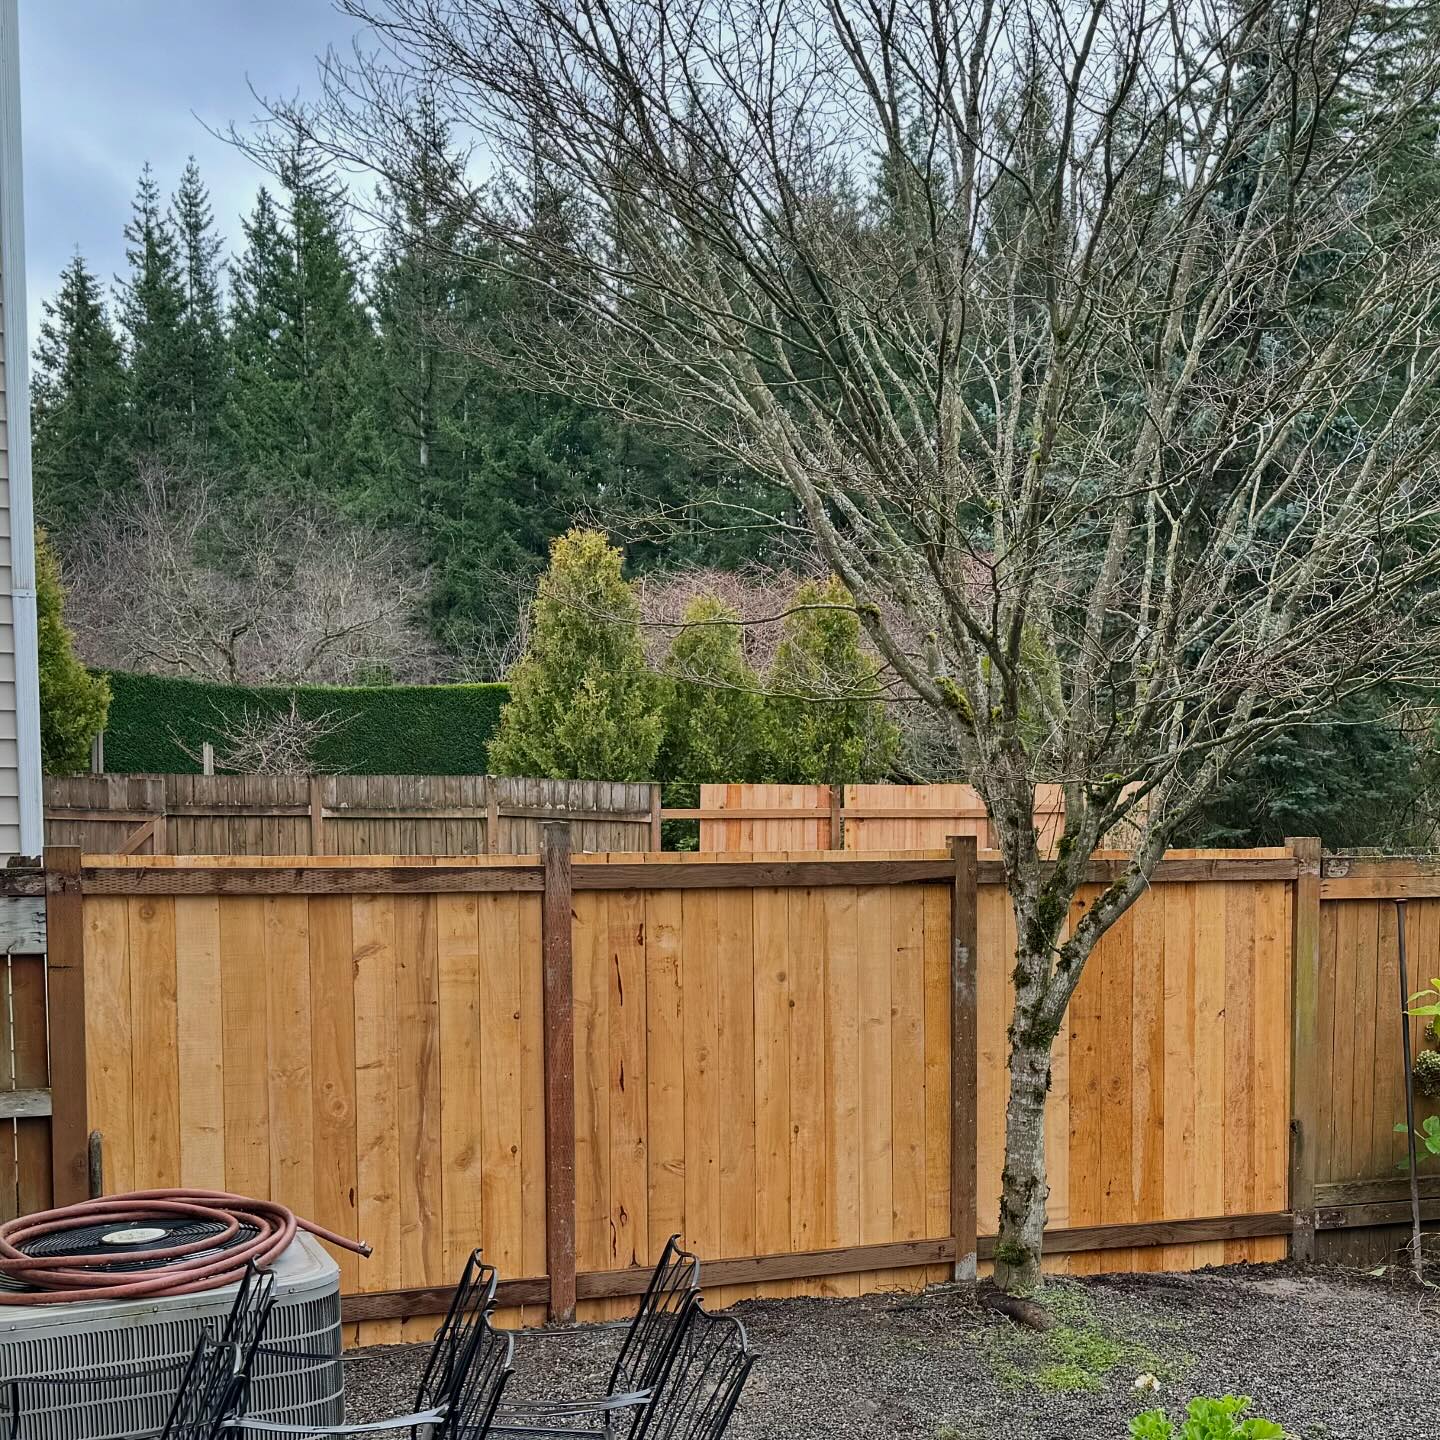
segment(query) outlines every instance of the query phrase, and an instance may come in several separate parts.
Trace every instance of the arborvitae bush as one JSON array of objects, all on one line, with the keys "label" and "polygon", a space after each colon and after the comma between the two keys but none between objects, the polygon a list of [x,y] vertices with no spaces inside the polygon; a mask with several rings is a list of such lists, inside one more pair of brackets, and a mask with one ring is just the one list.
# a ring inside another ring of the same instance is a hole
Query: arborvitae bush
[{"label": "arborvitae bush", "polygon": [[553,542],[549,569],[541,579],[531,615],[531,630],[525,655],[510,675],[510,700],[502,713],[500,730],[490,748],[490,764],[497,773],[579,779],[642,780],[654,778],[664,728],[663,695],[660,680],[648,667],[640,632],[638,602],[621,572],[621,554],[601,533],[575,528]]}]

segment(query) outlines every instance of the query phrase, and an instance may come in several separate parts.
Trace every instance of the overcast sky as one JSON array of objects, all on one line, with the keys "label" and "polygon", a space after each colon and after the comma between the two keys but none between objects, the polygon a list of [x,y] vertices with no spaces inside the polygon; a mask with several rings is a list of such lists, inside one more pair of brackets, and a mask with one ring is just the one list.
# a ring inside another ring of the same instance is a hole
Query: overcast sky
[{"label": "overcast sky", "polygon": [[329,0],[20,0],[29,318],[32,337],[39,327],[41,298],[52,293],[60,270],[78,246],[92,269],[107,282],[124,267],[123,230],[140,167],[148,158],[167,196],[190,153],[199,161],[227,247],[238,244],[240,215],[249,209],[262,175],[245,157],[205,130],[249,121],[258,109],[249,89],[274,96],[314,91],[315,57],[331,44],[349,45],[353,23],[335,12]]}]

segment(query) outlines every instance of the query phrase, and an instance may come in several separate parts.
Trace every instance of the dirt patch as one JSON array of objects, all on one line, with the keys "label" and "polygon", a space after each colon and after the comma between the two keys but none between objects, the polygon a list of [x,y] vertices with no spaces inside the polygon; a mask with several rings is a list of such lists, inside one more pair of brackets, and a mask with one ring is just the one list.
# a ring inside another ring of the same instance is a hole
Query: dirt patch
[{"label": "dirt patch", "polygon": [[[978,1307],[966,1287],[942,1287],[918,1296],[880,1295],[853,1300],[753,1301],[734,1308],[762,1355],[731,1431],[736,1440],[1016,1440],[1123,1440],[1130,1417],[1151,1402],[1179,1410],[1191,1394],[1250,1393],[1258,1412],[1284,1424],[1300,1440],[1440,1440],[1440,1417],[1432,1402],[1434,1358],[1440,1351],[1440,1295],[1372,1277],[1286,1266],[1237,1267],[1182,1275],[1126,1275],[1065,1282],[1055,1290],[1058,1329],[1039,1336]],[[615,1327],[582,1327],[566,1332],[535,1332],[519,1337],[516,1385],[531,1394],[593,1393],[601,1388],[620,1337]],[[346,1369],[350,1418],[369,1421],[408,1407],[423,1351],[417,1346],[355,1352]],[[1137,1396],[1132,1383],[1144,1371],[1160,1377],[1159,1396]]]}]

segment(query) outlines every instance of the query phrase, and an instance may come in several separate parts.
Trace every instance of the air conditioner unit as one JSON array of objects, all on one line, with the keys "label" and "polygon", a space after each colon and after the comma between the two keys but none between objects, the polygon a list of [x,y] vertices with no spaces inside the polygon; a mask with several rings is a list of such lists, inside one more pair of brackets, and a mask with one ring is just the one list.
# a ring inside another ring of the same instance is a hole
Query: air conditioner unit
[{"label": "air conditioner unit", "polygon": [[[84,1385],[20,1385],[20,1440],[108,1440],[160,1431],[188,1357],[201,1330],[218,1336],[233,1303],[236,1285],[195,1294],[128,1300],[0,1307],[0,1422],[7,1427],[12,1395],[4,1380],[24,1376],[78,1377]],[[344,1419],[338,1266],[317,1240],[301,1231],[273,1265],[276,1301],[253,1375],[249,1414],[288,1424],[334,1425]],[[176,1224],[173,1216],[156,1219],[154,1226],[92,1226],[50,1234],[22,1247],[31,1254],[94,1253],[110,1242],[124,1253],[114,1268],[146,1270],[165,1262],[146,1259],[145,1251],[203,1238],[205,1221]],[[232,1246],[256,1233],[242,1226]]]}]

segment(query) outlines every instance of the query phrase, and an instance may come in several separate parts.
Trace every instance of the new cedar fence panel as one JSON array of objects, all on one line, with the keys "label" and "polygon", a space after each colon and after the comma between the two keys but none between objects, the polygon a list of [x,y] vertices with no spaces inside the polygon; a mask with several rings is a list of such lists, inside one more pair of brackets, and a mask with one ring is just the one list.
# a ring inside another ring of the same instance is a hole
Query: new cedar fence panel
[{"label": "new cedar fence panel", "polygon": [[539,850],[541,825],[548,820],[570,820],[576,851],[641,851],[658,846],[659,787],[646,783],[551,780],[487,776],[313,776],[172,774],[148,776],[108,775],[46,778],[47,834],[52,844],[78,846],[86,853],[203,856],[340,856],[525,854]]},{"label": "new cedar fence panel", "polygon": [[[338,1251],[346,1294],[445,1286],[479,1239],[507,1278],[544,1273],[543,1231],[537,1252],[534,1218],[545,1213],[544,1151],[534,1117],[543,1110],[543,1069],[532,1023],[538,1008],[539,894],[86,896],[85,903],[89,1124],[102,1133],[107,1191],[179,1185],[220,1188],[282,1199],[299,1212],[375,1245],[369,1261]],[[367,1343],[417,1338],[436,1323],[424,1316],[366,1321]],[[525,1318],[512,1306],[503,1318]]]},{"label": "new cedar fence panel", "polygon": [[[574,897],[577,1261],[580,1272],[621,1270],[650,1263],[658,1243],[677,1230],[703,1255],[717,1260],[945,1238],[948,1232],[949,1019],[950,947],[948,891],[934,884],[578,892]],[[814,1280],[718,1286],[711,1293],[719,1305],[761,1294],[856,1295],[863,1288],[912,1288],[940,1270],[914,1266],[875,1272],[844,1271]],[[623,1311],[624,1301],[581,1302],[580,1314],[600,1318]]]},{"label": "new cedar fence panel", "polygon": [[[1049,1224],[1057,1230],[1081,1231],[1098,1226],[1141,1226],[1218,1217],[1281,1215],[1287,1210],[1289,1102],[1289,882],[1241,880],[1158,883],[1108,931],[1088,964],[1053,1052],[1053,1078],[1046,1132],[1050,1190]],[[1016,936],[1004,888],[982,883],[979,890],[979,1209],[982,1234],[994,1228],[1003,1165],[1011,966]],[[1268,1236],[1051,1254],[1049,1268],[1078,1273],[1141,1269],[1186,1269],[1212,1264],[1284,1258],[1288,1225],[1277,1220]],[[1101,893],[1093,887],[1081,893],[1073,919]],[[1170,852],[1176,861],[1197,852]],[[1246,852],[1258,858],[1285,852]]]},{"label": "new cedar fence panel", "polygon": [[[702,853],[724,852],[739,853],[821,851],[839,848],[839,787],[811,784],[740,784],[705,784],[700,787],[700,815],[699,848]],[[667,817],[685,818],[689,812],[666,810]],[[726,812],[734,812],[733,820]]]},{"label": "new cedar fence panel", "polygon": [[[981,850],[994,844],[987,812],[977,790],[966,784],[897,785],[881,784],[835,786],[815,785],[701,785],[699,810],[665,810],[666,818],[699,820],[700,852],[747,852],[839,849],[863,852],[942,849],[952,835],[974,835]],[[1040,786],[1034,819],[1044,844],[1054,844],[1063,825],[1064,803],[1060,786]]]},{"label": "new cedar fence panel", "polygon": [[[871,784],[846,785],[843,792],[844,849],[859,851],[942,848],[950,835],[974,835],[981,850],[993,848],[994,841],[985,804],[973,786],[955,783],[922,785]],[[1058,785],[1038,786],[1034,819],[1043,847],[1051,847],[1057,839],[1064,819],[1063,793]]]}]

